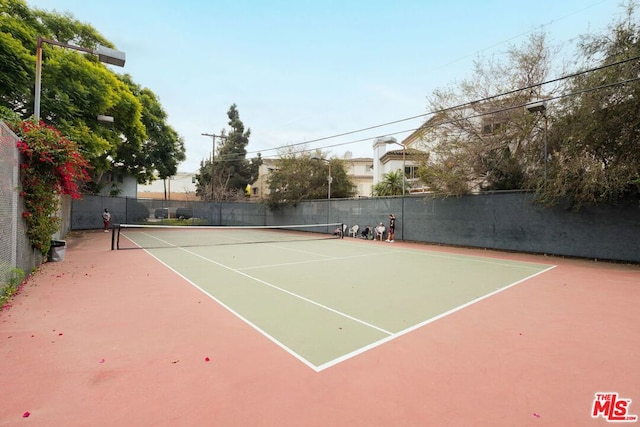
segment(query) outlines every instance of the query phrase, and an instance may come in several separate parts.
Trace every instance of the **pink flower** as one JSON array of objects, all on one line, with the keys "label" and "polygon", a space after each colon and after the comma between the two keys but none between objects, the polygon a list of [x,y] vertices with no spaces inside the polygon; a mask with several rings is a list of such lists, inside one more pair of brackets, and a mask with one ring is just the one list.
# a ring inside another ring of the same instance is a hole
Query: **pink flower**
[{"label": "pink flower", "polygon": [[29,417],[30,416],[30,412],[26,411],[27,412],[24,412],[22,416],[25,418]]}]

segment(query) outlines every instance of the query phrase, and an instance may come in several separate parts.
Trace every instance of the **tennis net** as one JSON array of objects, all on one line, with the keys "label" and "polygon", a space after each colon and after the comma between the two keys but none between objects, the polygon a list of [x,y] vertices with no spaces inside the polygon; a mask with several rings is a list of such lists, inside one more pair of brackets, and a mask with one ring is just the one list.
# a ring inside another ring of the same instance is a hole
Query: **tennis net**
[{"label": "tennis net", "polygon": [[132,249],[147,249],[204,246],[248,244],[253,243],[269,243],[295,241],[343,238],[345,226],[341,223],[329,223],[325,224],[289,225],[267,226],[188,226],[119,224],[113,227],[111,246],[111,250]]}]

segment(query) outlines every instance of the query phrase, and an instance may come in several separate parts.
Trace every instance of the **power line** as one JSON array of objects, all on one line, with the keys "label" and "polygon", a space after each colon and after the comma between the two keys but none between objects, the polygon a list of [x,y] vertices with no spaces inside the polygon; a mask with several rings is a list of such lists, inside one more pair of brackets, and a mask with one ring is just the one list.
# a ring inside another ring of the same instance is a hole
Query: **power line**
[{"label": "power line", "polygon": [[[535,88],[540,87],[575,77],[633,61],[640,59],[640,55],[634,57],[625,59],[563,76],[540,83],[530,85],[520,88],[472,101],[467,102],[453,106],[385,123],[364,128],[298,143],[290,144],[272,148],[247,152],[247,154],[252,154],[284,149],[337,138],[343,136],[350,135],[407,121],[419,118],[464,108],[475,104],[484,103],[502,97],[508,96]],[[367,138],[308,149],[298,151],[303,152],[312,151],[352,144],[373,139],[369,137]],[[419,127],[412,130],[407,130],[381,135],[379,136],[387,136],[400,134],[417,130]],[[494,111],[490,113],[484,113],[481,115],[494,114],[500,111]],[[560,95],[558,98],[565,97]],[[624,83],[630,82],[626,80]]]},{"label": "power line", "polygon": [[[450,61],[439,68],[444,68],[458,61],[480,53],[539,30],[596,6],[600,4],[605,3],[610,0],[602,0],[593,2],[578,10],[564,15],[558,18],[553,19],[530,30],[521,33],[482,49],[476,51],[472,54]],[[252,154],[283,149],[336,138],[366,131],[420,118],[435,113],[425,113],[414,116],[385,123],[364,128],[302,142],[282,145],[277,147],[260,150],[251,151],[246,154]],[[329,148],[363,141],[358,140],[347,143],[336,144],[319,147],[316,149]],[[393,135],[407,131],[394,132],[396,133],[381,135],[384,136]],[[450,107],[454,109],[459,107]],[[438,68],[431,68],[433,70]],[[441,111],[447,111],[446,109]]]}]

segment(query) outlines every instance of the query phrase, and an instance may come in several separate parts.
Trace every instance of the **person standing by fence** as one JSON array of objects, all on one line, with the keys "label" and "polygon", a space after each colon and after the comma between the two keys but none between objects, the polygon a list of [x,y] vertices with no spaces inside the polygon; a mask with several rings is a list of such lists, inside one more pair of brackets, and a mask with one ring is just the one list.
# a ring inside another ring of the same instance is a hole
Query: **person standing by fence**
[{"label": "person standing by fence", "polygon": [[108,232],[109,227],[111,220],[111,215],[108,209],[106,208],[105,208],[102,214],[102,217],[104,225],[104,232]]},{"label": "person standing by fence", "polygon": [[395,227],[396,219],[394,215],[390,213],[389,218],[389,228],[387,242],[394,242],[395,234]]}]

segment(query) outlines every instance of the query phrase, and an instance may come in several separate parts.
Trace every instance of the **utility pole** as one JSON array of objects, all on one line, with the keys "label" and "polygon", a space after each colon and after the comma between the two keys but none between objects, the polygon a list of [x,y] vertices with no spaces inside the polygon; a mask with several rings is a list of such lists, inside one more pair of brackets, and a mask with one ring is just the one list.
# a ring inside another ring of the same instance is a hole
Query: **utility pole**
[{"label": "utility pole", "polygon": [[214,166],[216,142],[216,138],[220,138],[222,140],[226,139],[224,128],[220,133],[220,135],[211,134],[207,133],[201,133],[202,136],[212,137],[212,145],[211,166],[211,199],[214,200]]}]

